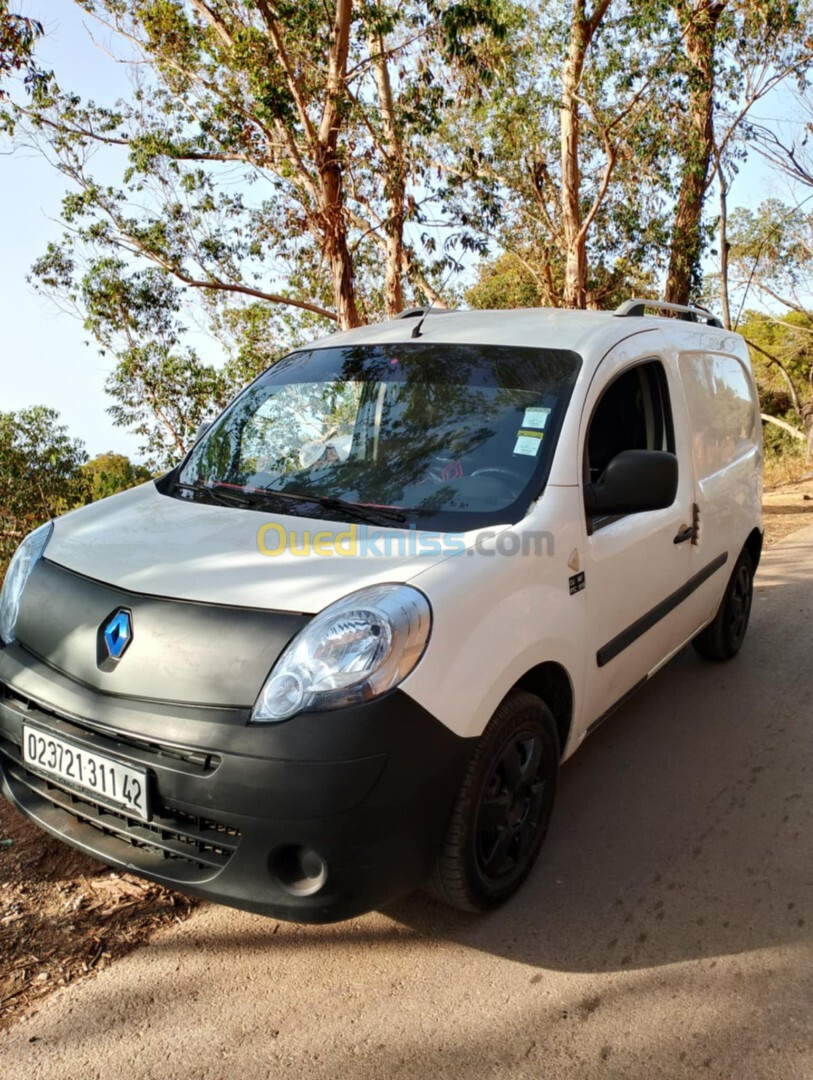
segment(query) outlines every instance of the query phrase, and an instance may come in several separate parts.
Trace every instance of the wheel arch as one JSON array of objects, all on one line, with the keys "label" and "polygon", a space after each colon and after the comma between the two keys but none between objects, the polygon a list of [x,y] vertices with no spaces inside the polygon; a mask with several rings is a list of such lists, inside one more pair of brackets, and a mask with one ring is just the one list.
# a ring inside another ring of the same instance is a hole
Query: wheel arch
[{"label": "wheel arch", "polygon": [[763,534],[761,530],[755,527],[748,536],[744,545],[744,549],[747,550],[750,556],[755,570],[757,569],[761,556],[763,544]]},{"label": "wheel arch", "polygon": [[512,688],[525,690],[541,698],[552,712],[556,723],[559,740],[560,757],[564,755],[572,727],[573,711],[573,686],[567,671],[562,665],[554,661],[547,661],[534,666],[521,677]]}]

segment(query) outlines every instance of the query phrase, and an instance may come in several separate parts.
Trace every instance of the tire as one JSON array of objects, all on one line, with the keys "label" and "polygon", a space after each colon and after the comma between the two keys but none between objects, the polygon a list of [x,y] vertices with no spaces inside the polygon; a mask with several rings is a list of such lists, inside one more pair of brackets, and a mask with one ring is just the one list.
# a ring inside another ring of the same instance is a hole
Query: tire
[{"label": "tire", "polygon": [[738,558],[715,618],[703,631],[694,638],[692,644],[699,655],[705,659],[717,661],[729,660],[738,653],[743,643],[748,626],[753,596],[753,581],[754,571],[753,562],[747,550],[743,550]]},{"label": "tire", "polygon": [[440,901],[462,910],[480,912],[497,907],[514,894],[530,872],[542,846],[551,818],[558,776],[560,754],[556,723],[550,710],[537,696],[524,691],[513,691],[502,701],[480,738],[470,760],[450,817],[443,844],[427,890]]}]

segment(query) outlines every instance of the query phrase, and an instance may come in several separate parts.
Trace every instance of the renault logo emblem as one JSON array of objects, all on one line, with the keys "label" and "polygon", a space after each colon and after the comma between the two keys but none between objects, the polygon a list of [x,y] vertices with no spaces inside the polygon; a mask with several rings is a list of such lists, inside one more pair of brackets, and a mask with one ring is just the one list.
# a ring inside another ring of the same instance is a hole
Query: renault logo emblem
[{"label": "renault logo emblem", "polygon": [[103,640],[107,655],[110,659],[115,661],[120,659],[130,644],[133,636],[132,619],[130,612],[124,609],[120,609],[113,614],[104,627],[103,632]]}]

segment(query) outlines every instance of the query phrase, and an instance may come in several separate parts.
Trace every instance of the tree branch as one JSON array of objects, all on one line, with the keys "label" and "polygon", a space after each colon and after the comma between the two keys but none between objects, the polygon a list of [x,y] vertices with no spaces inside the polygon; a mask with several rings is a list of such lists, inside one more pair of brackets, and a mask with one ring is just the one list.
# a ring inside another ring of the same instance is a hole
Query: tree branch
[{"label": "tree branch", "polygon": [[301,85],[287,51],[280,28],[278,19],[267,0],[257,0],[257,5],[267,29],[284,74],[307,138],[312,147],[316,144],[317,135],[307,109],[307,104]]},{"label": "tree branch", "polygon": [[802,408],[799,396],[791,377],[786,368],[778,358],[766,350],[749,339],[745,337],[746,344],[769,360],[770,364],[777,367],[782,374],[787,384],[793,404],[794,409],[801,418],[802,413]]},{"label": "tree branch", "polygon": [[347,59],[349,52],[350,34],[353,0],[336,0],[335,17],[330,39],[329,62],[324,106],[319,131],[319,140],[326,147],[335,150],[339,127],[338,122],[341,100],[345,87]]},{"label": "tree branch", "polygon": [[776,425],[790,434],[799,441],[807,442],[807,435],[785,421],[781,419],[765,413],[761,413],[761,417],[763,421]]}]

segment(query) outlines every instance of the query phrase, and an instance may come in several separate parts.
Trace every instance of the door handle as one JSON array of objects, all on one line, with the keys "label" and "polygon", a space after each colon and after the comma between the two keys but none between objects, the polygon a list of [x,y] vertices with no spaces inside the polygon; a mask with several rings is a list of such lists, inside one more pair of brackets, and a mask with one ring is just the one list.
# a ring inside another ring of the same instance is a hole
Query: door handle
[{"label": "door handle", "polygon": [[697,503],[693,503],[692,508],[692,522],[691,526],[681,526],[673,541],[676,545],[691,540],[693,545],[697,545],[699,536],[700,524],[700,509]]}]

